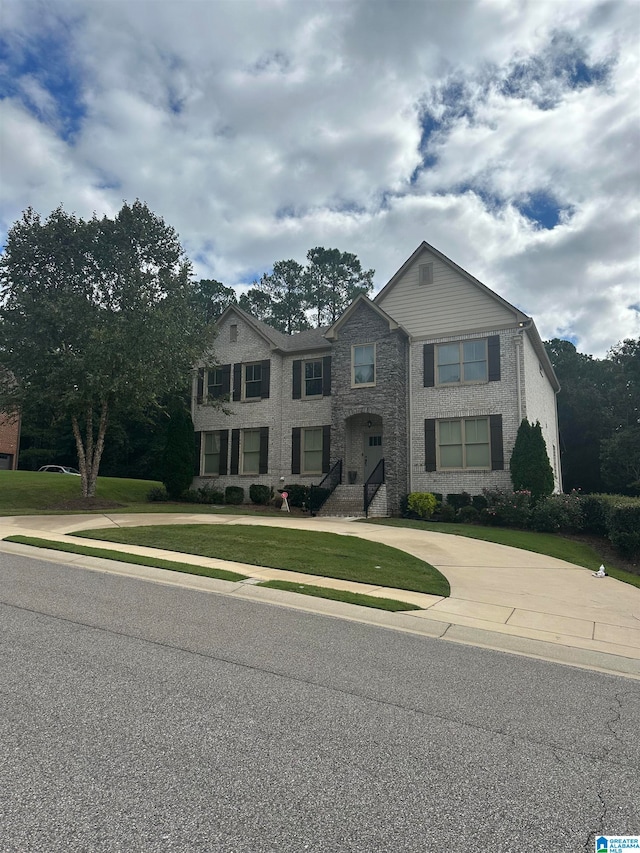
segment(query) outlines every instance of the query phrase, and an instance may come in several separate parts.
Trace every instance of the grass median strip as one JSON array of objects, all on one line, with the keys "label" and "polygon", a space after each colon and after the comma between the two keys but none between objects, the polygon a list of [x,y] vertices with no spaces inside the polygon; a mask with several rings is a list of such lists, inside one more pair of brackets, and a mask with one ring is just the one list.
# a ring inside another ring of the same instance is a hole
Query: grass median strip
[{"label": "grass median strip", "polygon": [[394,612],[414,610],[421,610],[419,606],[396,600],[382,598],[341,590],[277,580],[261,582],[258,586],[287,591],[312,596]]},{"label": "grass median strip", "polygon": [[255,525],[229,524],[207,525],[166,525],[86,530],[73,534],[79,537],[146,546],[261,566],[442,596],[450,595],[449,582],[435,567],[398,549],[356,537],[331,533]]},{"label": "grass median strip", "polygon": [[153,557],[149,557],[88,546],[18,535],[5,537],[5,541],[64,552],[113,560],[132,564],[164,569],[228,581],[240,581],[246,579],[246,575],[225,570],[206,567],[193,564],[175,562]]}]

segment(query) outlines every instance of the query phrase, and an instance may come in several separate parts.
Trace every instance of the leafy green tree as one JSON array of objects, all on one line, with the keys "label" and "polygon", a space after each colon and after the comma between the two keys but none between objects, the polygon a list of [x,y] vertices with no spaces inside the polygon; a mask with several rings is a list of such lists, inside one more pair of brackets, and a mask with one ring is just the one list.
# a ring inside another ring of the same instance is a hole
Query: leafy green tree
[{"label": "leafy green tree", "polygon": [[530,491],[534,502],[553,492],[554,482],[553,471],[549,460],[541,427],[539,422],[532,426],[525,417],[521,423],[517,433],[515,442],[510,461],[510,470],[514,491]]},{"label": "leafy green tree", "polygon": [[8,409],[37,403],[71,422],[85,497],[93,497],[109,422],[134,417],[157,405],[171,392],[184,390],[197,357],[212,344],[205,321],[193,307],[189,266],[174,230],[139,200],[131,205],[125,203],[114,219],[94,217],[87,222],[58,208],[44,221],[30,208],[10,229],[0,267],[0,362],[15,376],[15,381],[0,384],[0,405]]},{"label": "leafy green tree", "polygon": [[268,324],[272,316],[272,301],[269,293],[260,289],[257,282],[254,282],[254,286],[240,296],[238,303],[239,307],[257,319]]},{"label": "leafy green tree", "polygon": [[263,275],[257,288],[262,292],[270,297],[269,311],[265,321],[285,334],[290,334],[310,328],[310,324],[305,313],[305,307],[306,285],[304,273],[304,267],[293,259],[274,262],[272,273]]},{"label": "leafy green tree", "polygon": [[306,307],[312,314],[317,326],[333,324],[349,305],[358,295],[370,293],[373,287],[374,269],[363,271],[359,260],[355,254],[341,252],[337,249],[326,249],[322,247],[317,247],[308,251],[307,256],[308,263],[305,271],[306,285]]},{"label": "leafy green tree", "polygon": [[169,422],[166,435],[166,444],[163,456],[163,473],[162,480],[171,499],[178,499],[189,486],[193,478],[194,466],[194,428],[191,416],[181,401],[175,401],[169,409]]},{"label": "leafy green tree", "polygon": [[237,303],[236,292],[232,287],[228,287],[215,280],[202,279],[193,284],[193,303],[196,310],[200,311],[207,322],[211,322],[219,317],[229,305]]},{"label": "leafy green tree", "polygon": [[590,356],[579,353],[570,341],[555,339],[544,344],[561,385],[557,400],[564,490],[580,489],[585,492],[601,492],[605,489],[600,470],[599,458],[601,441],[612,434],[616,421],[612,406],[612,391],[615,371],[611,362],[594,359]]},{"label": "leafy green tree", "polygon": [[603,480],[607,490],[617,494],[640,495],[640,424],[625,426],[608,438],[603,440],[600,459]]}]

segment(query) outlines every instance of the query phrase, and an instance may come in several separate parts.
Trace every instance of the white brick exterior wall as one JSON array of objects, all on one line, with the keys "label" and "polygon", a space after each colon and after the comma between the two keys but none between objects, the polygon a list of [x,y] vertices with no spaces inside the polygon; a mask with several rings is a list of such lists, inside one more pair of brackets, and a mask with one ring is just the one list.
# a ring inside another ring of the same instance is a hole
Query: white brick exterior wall
[{"label": "white brick exterior wall", "polygon": [[[210,483],[223,490],[228,485],[242,485],[248,501],[250,484],[261,483],[278,489],[282,477],[286,483],[318,483],[323,475],[292,474],[292,428],[331,427],[331,464],[342,459],[344,476],[351,465],[362,480],[364,462],[357,467],[366,436],[365,425],[383,435],[387,492],[390,512],[397,512],[404,490],[480,494],[483,488],[511,488],[509,463],[521,419],[527,417],[531,423],[540,422],[554,473],[556,489],[561,491],[556,404],[551,368],[530,319],[441,257],[432,289],[417,286],[413,268],[399,278],[383,303],[356,302],[328,334],[326,349],[320,332],[308,332],[295,339],[263,329],[234,308],[224,313],[214,347],[217,364],[231,364],[231,385],[233,390],[233,364],[270,360],[270,398],[225,403],[230,414],[197,402],[197,380],[194,380],[192,413],[196,432],[229,430],[229,467],[230,471],[232,431],[269,427],[268,473],[195,477],[194,486]],[[425,420],[501,416],[504,467],[499,470],[425,470]],[[497,337],[500,343],[500,378],[491,382],[424,387],[423,345]],[[332,396],[293,399],[293,361],[324,358],[332,355]],[[351,347],[352,343],[375,343],[378,358],[375,387],[351,387]],[[396,326],[397,319],[384,312],[395,303],[411,320],[411,329]],[[434,325],[429,306],[437,297],[442,308],[439,323]],[[444,305],[451,304],[449,335],[445,335]],[[482,313],[469,309],[467,303],[484,306]],[[237,340],[232,340],[231,325],[237,326]],[[416,302],[414,290],[425,296]],[[197,367],[209,367],[206,358]]]},{"label": "white brick exterior wall", "polygon": [[541,363],[527,334],[523,334],[523,341],[523,417],[527,418],[530,423],[540,422],[547,449],[547,453],[554,473],[554,491],[562,491],[562,482],[560,464],[556,395],[547,378]]}]

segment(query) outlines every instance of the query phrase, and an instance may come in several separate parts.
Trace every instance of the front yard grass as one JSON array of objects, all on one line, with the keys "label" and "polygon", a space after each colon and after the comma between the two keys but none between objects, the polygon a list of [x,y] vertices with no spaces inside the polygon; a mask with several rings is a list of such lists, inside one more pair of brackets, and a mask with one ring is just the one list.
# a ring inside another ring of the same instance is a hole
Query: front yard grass
[{"label": "front yard grass", "polygon": [[445,596],[450,595],[449,582],[435,567],[413,556],[388,546],[352,537],[330,533],[246,525],[169,525],[89,530],[75,533],[77,537],[159,548],[191,554],[333,578]]},{"label": "front yard grass", "polygon": [[311,585],[303,585],[287,581],[271,580],[260,583],[258,586],[298,593],[305,595],[324,598],[337,601],[394,612],[417,610],[422,608],[405,602],[341,590],[337,590]]}]

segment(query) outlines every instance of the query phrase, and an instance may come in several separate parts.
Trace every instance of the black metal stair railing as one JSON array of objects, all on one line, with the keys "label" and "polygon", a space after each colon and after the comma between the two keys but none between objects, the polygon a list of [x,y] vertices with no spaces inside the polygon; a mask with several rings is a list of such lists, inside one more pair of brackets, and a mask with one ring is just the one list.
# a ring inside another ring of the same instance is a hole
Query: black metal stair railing
[{"label": "black metal stair railing", "polygon": [[318,485],[310,485],[309,504],[309,510],[311,515],[315,515],[322,507],[336,488],[342,481],[342,460],[338,460]]},{"label": "black metal stair railing", "polygon": [[381,459],[380,461],[372,472],[364,485],[364,505],[365,517],[368,517],[368,510],[380,487],[385,481],[385,468],[384,459]]}]

